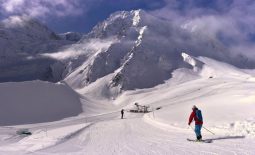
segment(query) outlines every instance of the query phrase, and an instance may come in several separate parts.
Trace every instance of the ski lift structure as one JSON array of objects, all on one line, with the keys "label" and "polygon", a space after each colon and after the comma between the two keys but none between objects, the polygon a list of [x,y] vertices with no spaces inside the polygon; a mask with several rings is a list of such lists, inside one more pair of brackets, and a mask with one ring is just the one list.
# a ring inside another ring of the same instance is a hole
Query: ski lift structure
[{"label": "ski lift structure", "polygon": [[139,103],[134,103],[135,108],[134,109],[130,109],[129,112],[138,113],[147,113],[151,112],[150,107],[151,106],[141,105],[137,104]]}]

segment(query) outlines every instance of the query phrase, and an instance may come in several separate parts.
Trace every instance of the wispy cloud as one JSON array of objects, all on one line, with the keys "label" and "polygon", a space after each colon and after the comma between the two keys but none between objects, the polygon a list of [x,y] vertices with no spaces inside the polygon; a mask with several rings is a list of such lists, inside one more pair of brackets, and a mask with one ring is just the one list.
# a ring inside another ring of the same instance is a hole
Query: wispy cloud
[{"label": "wispy cloud", "polygon": [[165,4],[164,0],[0,0],[0,19],[3,19],[13,15],[25,15],[39,19],[46,23],[50,27],[54,30],[60,32],[73,31],[86,32],[90,31],[92,27],[99,22],[105,19],[112,13],[116,11],[123,10],[142,9],[149,10],[153,10],[158,8],[162,8]]},{"label": "wispy cloud", "polygon": [[199,33],[220,41],[228,47],[235,54],[240,54],[253,55],[254,57],[255,51],[254,45],[255,39],[255,16],[254,18],[255,10],[255,0],[213,0],[215,1],[207,0],[164,0],[168,4],[164,7],[153,11],[150,11],[155,15],[170,20],[174,23],[190,31]]},{"label": "wispy cloud", "polygon": [[29,16],[35,17],[56,16],[60,16],[75,15],[82,14],[85,10],[80,6],[82,5],[81,0],[1,0],[0,6],[2,15],[3,14],[12,15],[21,14],[25,14]]},{"label": "wispy cloud", "polygon": [[[109,38],[107,39],[102,40],[98,39],[92,39],[89,41],[82,44],[76,44],[62,51],[61,51],[54,53],[48,53],[40,54],[40,56],[47,57],[58,60],[62,60],[62,61],[70,59],[77,59],[79,56],[84,55],[88,57],[91,55],[94,55],[109,48],[110,45],[119,41],[115,38]],[[96,50],[96,54],[95,52]]]}]

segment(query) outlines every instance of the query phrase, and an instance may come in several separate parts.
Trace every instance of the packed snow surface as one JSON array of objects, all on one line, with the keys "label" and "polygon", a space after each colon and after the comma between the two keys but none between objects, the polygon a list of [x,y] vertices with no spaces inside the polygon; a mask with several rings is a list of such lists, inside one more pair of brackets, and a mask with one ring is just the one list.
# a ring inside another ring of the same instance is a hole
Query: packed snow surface
[{"label": "packed snow surface", "polygon": [[[195,57],[182,53],[185,62],[194,64],[190,69],[184,68],[175,70],[170,80],[165,81],[165,83],[152,88],[126,91],[120,94],[116,93],[112,88],[107,85],[108,80],[114,75],[110,74],[99,79],[87,87],[75,90],[79,94],[83,110],[79,116],[67,118],[60,121],[45,123],[14,126],[4,126],[0,127],[0,154],[33,154],[37,155],[52,154],[78,155],[83,154],[97,155],[100,154],[121,154],[125,155],[136,154],[152,155],[167,154],[223,154],[221,155],[244,154],[253,155],[255,151],[255,116],[254,112],[255,106],[255,98],[254,94],[255,88],[254,76],[251,74],[253,71],[242,70],[222,62],[220,62],[204,57]],[[188,117],[194,104],[198,106],[202,111],[204,119],[204,127],[216,134],[214,135],[202,128],[203,139],[210,139],[213,143],[202,143],[190,142],[186,140],[187,138],[196,139],[191,127],[187,125]],[[148,105],[153,112],[144,114],[126,112],[134,107],[134,102],[144,105]],[[27,129],[33,133],[29,136],[17,135],[15,132],[21,129]],[[120,119],[120,109],[125,109],[125,119]],[[44,86],[49,84],[36,81],[31,83]],[[43,88],[37,87],[30,99]],[[70,92],[60,97],[63,103]],[[25,84],[11,83],[16,87]],[[63,105],[55,105],[61,109]],[[15,89],[9,93],[14,94]],[[71,100],[69,104],[75,104]]]}]

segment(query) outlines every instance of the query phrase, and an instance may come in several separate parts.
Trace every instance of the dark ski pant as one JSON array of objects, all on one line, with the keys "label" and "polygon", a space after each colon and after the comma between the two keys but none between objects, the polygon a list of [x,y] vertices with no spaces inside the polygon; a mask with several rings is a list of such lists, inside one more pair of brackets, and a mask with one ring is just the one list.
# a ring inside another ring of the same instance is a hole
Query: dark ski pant
[{"label": "dark ski pant", "polygon": [[124,113],[121,114],[121,119],[123,119],[124,115]]},{"label": "dark ski pant", "polygon": [[195,131],[197,139],[200,139],[201,136],[202,138],[201,133],[202,125],[195,125]]}]

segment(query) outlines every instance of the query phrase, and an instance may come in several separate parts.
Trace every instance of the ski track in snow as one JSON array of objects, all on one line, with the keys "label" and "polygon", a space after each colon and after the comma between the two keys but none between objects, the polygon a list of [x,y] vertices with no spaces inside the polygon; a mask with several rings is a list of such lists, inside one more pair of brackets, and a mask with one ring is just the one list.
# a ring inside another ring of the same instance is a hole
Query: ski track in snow
[{"label": "ski track in snow", "polygon": [[[186,138],[195,138],[193,131],[181,126],[175,126],[169,122],[165,122],[161,122],[162,116],[155,110],[155,117],[152,113],[144,114],[125,113],[125,119],[121,120],[119,111],[114,111],[109,113],[103,113],[92,116],[79,115],[78,117],[68,118],[61,121],[53,122],[0,128],[0,154],[7,155],[27,154],[44,155],[48,154],[79,155],[87,154],[92,155],[104,154],[109,155],[113,154],[124,155],[170,155],[168,154],[193,155],[199,154],[206,155],[245,155],[253,155],[255,151],[254,138],[246,137],[237,135],[233,136],[225,131],[229,128],[212,128],[216,133],[215,137],[203,129],[203,139],[212,139],[213,143],[199,143],[186,141]],[[188,101],[195,100],[196,98],[209,97],[216,94],[225,89],[227,90],[236,87],[244,87],[247,83],[238,82],[234,81],[230,82],[225,82],[215,81],[207,82],[206,86],[202,84],[203,88],[199,85],[193,86],[184,90],[175,89],[172,96],[166,95],[168,97],[164,100],[164,93],[160,98],[164,101],[154,105],[163,107],[163,110],[178,106],[182,106]],[[32,136],[25,137],[17,136],[16,131],[21,128],[27,128],[34,133]],[[247,125],[238,122],[233,125],[239,130],[238,125]],[[149,97],[151,92],[146,93],[142,92],[143,97]]]},{"label": "ski track in snow", "polygon": [[[102,100],[102,98],[97,98],[84,90],[80,90],[82,105],[87,111],[77,116],[64,119],[60,121],[5,127],[0,127],[0,155],[18,155],[23,154],[48,155],[82,155],[86,154],[91,155],[163,155],[224,155],[255,155],[254,129],[255,119],[252,109],[254,109],[254,96],[252,92],[255,90],[254,82],[249,80],[247,77],[233,78],[228,77],[208,79],[208,77],[204,78],[190,80],[189,77],[185,77],[187,81],[178,83],[178,80],[182,81],[184,79],[178,79],[182,74],[175,72],[177,78],[171,84],[171,80],[161,85],[148,89],[144,89],[126,92],[114,100]],[[194,132],[189,128],[187,128],[187,118],[193,104],[197,104],[203,111],[203,115],[206,121],[205,127],[212,130],[217,135],[213,135],[202,129],[203,139],[211,139],[213,143],[200,143],[187,141],[186,138],[195,138]],[[161,107],[161,109],[152,113],[144,114],[138,114],[125,112],[125,119],[120,119],[120,108],[127,110],[132,108],[134,102],[141,104],[147,104],[154,108]],[[23,137],[16,134],[16,131],[23,128],[27,128],[33,133],[31,136]],[[103,85],[105,80],[95,82],[95,85]],[[99,88],[91,86],[92,92],[96,92]]]},{"label": "ski track in snow", "polygon": [[[51,154],[57,154],[76,155],[87,154],[91,155],[104,154],[108,155],[112,154],[127,155],[154,155],[189,154],[194,155],[198,154],[207,155],[221,154],[228,155],[241,155],[245,154],[252,155],[255,148],[254,142],[250,139],[227,139],[217,140],[217,136],[212,136],[204,132],[205,139],[215,139],[211,144],[203,143],[189,142],[184,138],[193,138],[194,136],[193,132],[188,129],[181,128],[177,129],[176,127],[171,126],[160,128],[160,124],[153,124],[157,122],[150,117],[150,113],[144,116],[140,114],[131,114],[126,114],[126,119],[120,120],[116,113],[116,118],[112,119],[101,120],[92,124],[84,129],[73,134],[66,139],[62,140],[52,147],[48,147],[34,152],[27,152],[23,149],[24,153],[40,155]],[[15,151],[12,154],[20,154]],[[1,150],[0,154],[2,154]]]},{"label": "ski track in snow", "polygon": [[[79,155],[87,154],[92,155],[104,154],[109,155],[113,154],[124,155],[169,155],[174,154],[186,155],[195,155],[199,154],[204,155],[245,155],[253,155],[255,151],[254,138],[239,136],[231,136],[231,134],[226,133],[226,129],[222,128],[212,128],[216,133],[215,137],[203,129],[203,139],[212,139],[213,143],[199,143],[186,141],[186,138],[195,138],[193,131],[181,126],[175,126],[168,122],[161,122],[161,117],[156,110],[155,116],[151,113],[143,115],[125,112],[125,119],[121,120],[119,111],[114,111],[109,113],[100,114],[92,116],[85,116],[81,115],[77,117],[68,118],[61,121],[45,123],[0,128],[0,154],[7,155],[27,154],[44,155],[48,154]],[[164,110],[170,107],[181,106],[188,101],[217,94],[219,90],[229,89],[235,87],[242,87],[239,82],[219,82],[217,81],[207,82],[207,86],[202,88],[199,84],[195,87],[185,89],[185,91],[176,89],[172,93],[177,95],[170,96],[166,100],[163,94],[161,98],[163,101],[154,106],[162,106]],[[32,136],[25,137],[17,136],[16,131],[21,128],[27,128],[34,133]],[[243,124],[238,122],[234,125],[238,126]],[[178,95],[178,91],[182,91],[182,95]],[[150,96],[150,92],[147,94],[142,94]],[[58,133],[52,136],[51,133]],[[47,130],[48,136],[44,130]],[[68,131],[70,127],[71,131]]]},{"label": "ski track in snow", "polygon": [[[175,133],[175,130],[165,131],[152,126],[145,122],[140,118],[136,118],[130,119],[119,120],[100,122],[90,127],[85,131],[79,135],[79,141],[77,138],[73,139],[63,145],[67,147],[57,146],[51,149],[45,150],[37,154],[64,152],[67,153],[72,143],[77,147],[81,149],[76,153],[79,154],[82,152],[90,154],[100,154],[103,152],[106,154],[173,154],[240,154],[251,154],[253,153],[244,150],[251,150],[247,144],[243,144],[238,140],[224,140],[229,141],[228,143],[222,142],[215,140],[212,144],[196,143],[187,142],[186,139],[183,139],[184,135],[187,137],[193,136],[193,134],[187,131]],[[71,154],[75,154],[72,152],[68,153]],[[242,149],[238,148],[239,145]],[[62,148],[68,148],[65,150]]]}]

